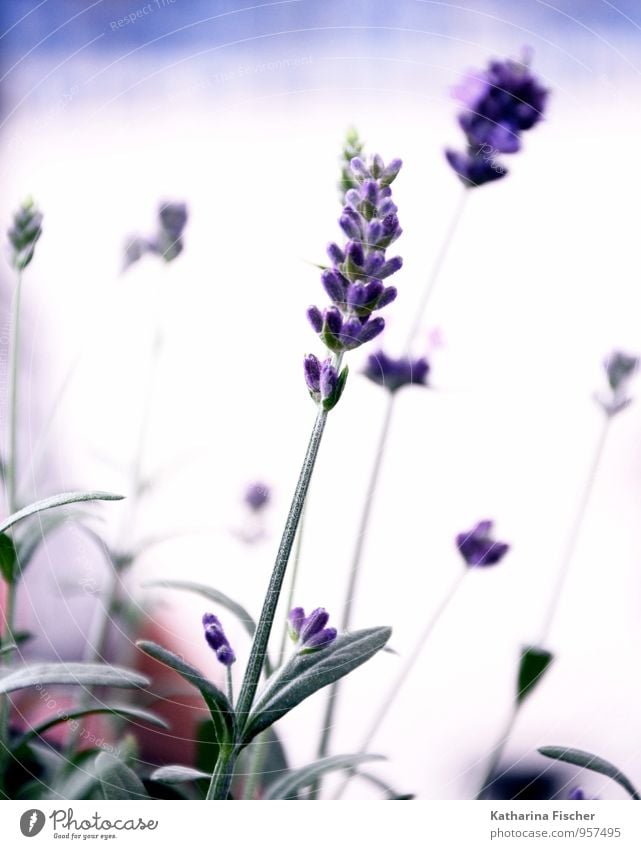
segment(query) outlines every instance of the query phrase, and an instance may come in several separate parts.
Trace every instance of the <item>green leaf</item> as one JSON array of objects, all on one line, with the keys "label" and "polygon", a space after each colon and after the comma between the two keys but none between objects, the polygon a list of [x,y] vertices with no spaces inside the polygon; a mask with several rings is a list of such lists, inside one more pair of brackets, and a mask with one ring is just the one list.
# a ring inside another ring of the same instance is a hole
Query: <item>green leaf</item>
[{"label": "green leaf", "polygon": [[3,644],[0,639],[0,656],[14,651],[22,644],[33,638],[33,634],[29,632],[24,631],[22,632],[17,632],[13,633],[13,640],[7,643]]},{"label": "green leaf", "polygon": [[162,718],[150,711],[130,705],[100,705],[94,707],[80,708],[68,711],[63,716],[55,716],[29,729],[12,747],[14,751],[32,739],[41,736],[57,724],[90,715],[101,714],[111,714],[135,721],[142,721],[167,730],[169,726]]},{"label": "green leaf", "polygon": [[339,770],[351,769],[358,764],[386,759],[382,756],[363,753],[359,754],[334,756],[323,758],[302,768],[288,773],[273,783],[263,797],[266,800],[284,799],[290,797],[303,788],[312,784],[327,773]]},{"label": "green leaf", "polygon": [[10,584],[14,584],[19,572],[19,562],[15,545],[12,539],[4,533],[0,533],[0,573],[6,582]]},{"label": "green leaf", "polygon": [[220,591],[205,585],[196,582],[173,580],[163,580],[144,583],[142,587],[152,587],[183,590],[192,592],[200,595],[212,602],[220,605],[233,614],[241,623],[249,635],[253,637],[256,627],[255,621],[245,608]]},{"label": "green leaf", "polygon": [[234,711],[225,694],[204,676],[200,671],[183,660],[172,652],[150,641],[137,641],[138,647],[148,655],[173,669],[183,678],[199,690],[209,709],[214,725],[217,740],[221,748],[233,747],[236,739],[236,723]]},{"label": "green leaf", "polygon": [[264,788],[272,785],[275,781],[280,779],[283,774],[289,770],[289,766],[285,750],[273,726],[265,731],[258,742],[253,745],[261,744],[266,747],[266,753],[261,772],[261,783]]},{"label": "green leaf", "polygon": [[162,767],[156,770],[151,774],[150,779],[156,781],[172,784],[199,780],[204,779],[210,780],[210,774],[189,767],[177,765],[171,765]]},{"label": "green leaf", "polygon": [[150,799],[142,782],[133,770],[116,757],[103,751],[96,757],[96,771],[106,800]]},{"label": "green leaf", "polygon": [[606,776],[612,779],[627,791],[634,800],[641,800],[638,792],[628,778],[609,762],[591,753],[576,749],[554,746],[538,748],[538,752],[546,757],[581,767]]},{"label": "green leaf", "polygon": [[121,500],[125,497],[123,496],[101,491],[92,491],[88,492],[74,491],[59,494],[33,503],[16,512],[0,523],[0,534],[25,518],[43,511],[73,503],[89,501],[106,501]]},{"label": "green leaf", "polygon": [[385,793],[387,800],[411,800],[415,798],[415,794],[401,794],[389,785],[389,784],[373,774],[357,770],[354,774],[355,777],[365,780]]},{"label": "green leaf", "polygon": [[521,654],[518,678],[517,693],[517,703],[521,704],[540,682],[555,657],[552,653],[544,649],[534,646],[525,646],[522,650]]},{"label": "green leaf", "polygon": [[148,678],[126,668],[101,664],[71,662],[69,663],[45,663],[29,664],[3,675],[0,679],[0,694],[8,693],[17,690],[46,684],[63,685],[128,687],[141,687],[148,686],[150,682]]},{"label": "green leaf", "polygon": [[343,677],[367,661],[388,642],[392,629],[385,627],[378,627],[340,635],[327,647],[315,652],[295,655],[269,679],[253,706],[242,733],[241,741],[244,746],[259,733],[271,725],[315,692]]}]

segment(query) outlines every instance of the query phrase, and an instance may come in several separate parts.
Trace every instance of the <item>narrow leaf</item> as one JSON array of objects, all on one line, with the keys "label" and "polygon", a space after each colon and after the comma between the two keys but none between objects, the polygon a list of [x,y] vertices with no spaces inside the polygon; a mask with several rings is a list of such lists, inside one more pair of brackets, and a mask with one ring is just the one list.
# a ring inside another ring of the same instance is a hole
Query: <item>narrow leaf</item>
[{"label": "narrow leaf", "polygon": [[145,583],[144,587],[154,587],[189,591],[200,595],[212,602],[220,605],[233,614],[241,623],[249,635],[253,637],[256,626],[254,619],[244,607],[223,593],[211,587],[196,582],[172,580],[164,580]]},{"label": "narrow leaf", "polygon": [[45,684],[89,686],[138,687],[148,686],[150,682],[148,678],[125,668],[100,664],[73,663],[42,663],[25,665],[0,677],[0,694],[8,693],[17,690]]},{"label": "narrow leaf", "polygon": [[17,553],[15,545],[12,539],[4,533],[0,533],[0,573],[6,582],[10,584],[14,583],[17,577],[19,570],[19,565]]},{"label": "narrow leaf", "polygon": [[43,511],[73,503],[89,501],[105,501],[122,500],[124,496],[101,491],[91,491],[87,492],[79,491],[62,493],[33,503],[16,512],[0,523],[0,533],[2,533],[23,519]]},{"label": "narrow leaf", "polygon": [[546,650],[535,646],[525,646],[522,650],[521,654],[518,678],[517,699],[517,703],[522,703],[525,699],[534,689],[539,684],[554,658],[553,654]]},{"label": "narrow leaf", "polygon": [[363,753],[359,754],[334,756],[323,758],[302,768],[288,773],[273,783],[265,794],[264,799],[269,800],[284,799],[290,797],[303,788],[312,784],[327,773],[339,770],[350,769],[359,764],[373,761],[384,760],[384,756]]},{"label": "narrow leaf", "polygon": [[[19,536],[16,540],[17,555],[21,570],[24,571],[42,543],[46,540],[47,536],[67,523],[77,521],[83,514],[79,511],[75,511],[72,515],[66,511],[57,515],[41,516],[37,523],[20,526]],[[23,534],[22,528],[26,528]]]},{"label": "narrow leaf", "polygon": [[193,781],[201,779],[208,779],[212,778],[209,774],[193,768],[177,765],[171,765],[162,767],[154,771],[150,776],[151,780],[171,784]]},{"label": "narrow leaf", "polygon": [[146,641],[137,641],[138,647],[148,655],[173,669],[183,678],[199,690],[209,709],[213,721],[217,739],[221,748],[234,745],[236,737],[236,724],[234,712],[225,694],[204,676],[200,671],[183,660],[172,652],[152,642]]},{"label": "narrow leaf", "polygon": [[241,740],[244,746],[259,733],[271,725],[315,692],[341,678],[367,661],[387,643],[391,634],[391,628],[377,627],[340,635],[329,646],[316,652],[301,655],[296,654],[268,680],[263,690],[258,696],[244,727]]},{"label": "narrow leaf", "polygon": [[110,714],[134,721],[142,721],[167,730],[170,726],[160,717],[156,714],[144,709],[129,705],[101,705],[96,707],[79,708],[68,712],[61,716],[56,716],[44,721],[38,725],[31,728],[17,741],[13,749],[17,749],[35,737],[39,737],[58,724],[85,716],[97,714]]},{"label": "narrow leaf", "polygon": [[641,800],[638,792],[630,780],[611,763],[591,753],[576,749],[554,746],[538,748],[539,753],[546,757],[584,768],[607,776],[624,788],[634,800]]},{"label": "narrow leaf", "polygon": [[118,759],[106,752],[101,752],[96,759],[96,771],[106,800],[150,799],[142,782],[133,770]]},{"label": "narrow leaf", "polygon": [[380,778],[370,773],[359,770],[353,774],[357,777],[370,783],[384,792],[388,800],[411,800],[415,798],[415,794],[401,794]]}]

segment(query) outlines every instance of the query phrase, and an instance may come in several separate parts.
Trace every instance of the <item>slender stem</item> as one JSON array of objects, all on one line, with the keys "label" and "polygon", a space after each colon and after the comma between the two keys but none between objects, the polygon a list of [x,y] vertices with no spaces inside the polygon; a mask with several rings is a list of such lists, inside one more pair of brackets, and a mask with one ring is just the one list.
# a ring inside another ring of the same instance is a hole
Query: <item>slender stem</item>
[{"label": "slender stem", "polygon": [[[588,471],[585,483],[565,545],[555,583],[544,619],[537,645],[543,647],[547,640],[557,613],[560,600],[569,572],[576,546],[586,516],[600,465],[603,457],[611,420],[611,417],[606,415],[602,424]],[[517,700],[513,705],[504,730],[493,752],[476,799],[483,799],[494,781],[493,777],[499,765],[519,715],[523,700]]]},{"label": "slender stem", "polygon": [[254,636],[249,659],[238,700],[237,714],[241,723],[245,720],[251,709],[263,666],[269,640],[286,570],[305,499],[318,453],[327,418],[327,412],[319,410],[313,428],[282,536],[260,617]]},{"label": "slender stem", "polygon": [[515,726],[523,701],[515,701],[508,716],[505,726],[493,751],[482,782],[479,790],[475,798],[478,800],[484,799],[489,789],[500,776],[494,777],[503,756],[506,747]]},{"label": "slender stem", "polygon": [[[372,507],[379,479],[396,397],[395,393],[389,393],[384,418],[378,441],[372,468],[357,532],[356,541],[351,564],[341,625],[341,632],[349,629],[360,571],[365,540],[369,525]],[[318,758],[324,757],[328,754],[339,692],[339,680],[330,687],[322,724],[322,730],[318,750]]]},{"label": "slender stem", "polygon": [[[237,704],[236,715],[241,726],[246,721],[252,706],[264,664],[272,628],[289,559],[300,520],[305,498],[308,490],[327,419],[327,412],[319,408],[312,431],[277,553],[272,573],[255,633]],[[207,796],[208,799],[219,799],[227,797],[238,752],[234,750],[219,760],[212,776]]]},{"label": "slender stem", "polygon": [[549,635],[569,572],[577,542],[585,519],[599,469],[603,456],[612,417],[606,415],[603,421],[587,476],[585,484],[565,546],[556,580],[542,627],[538,645],[543,646]]},{"label": "slender stem", "polygon": [[9,513],[15,512],[17,508],[16,499],[17,464],[17,426],[18,404],[18,374],[20,331],[20,314],[22,283],[22,272],[18,270],[13,302],[12,322],[11,367],[9,389],[9,454],[7,460],[7,494]]},{"label": "slender stem", "polygon": [[285,610],[285,621],[282,634],[276,669],[283,665],[288,637],[288,628],[287,615],[293,606],[301,557],[302,546],[307,508],[305,503],[302,510],[296,538],[296,544],[292,566],[290,583]]},{"label": "slender stem", "polygon": [[[471,569],[466,567],[455,579],[428,621],[402,666],[379,707],[358,749],[359,754],[367,752],[372,742],[391,709],[424,649],[429,638],[459,590],[465,578]],[[349,782],[356,773],[350,770],[338,792],[336,798],[341,798]]]},{"label": "slender stem", "polygon": [[410,350],[421,328],[427,305],[432,296],[444,264],[452,244],[454,236],[458,227],[469,196],[469,189],[464,188],[460,197],[447,231],[424,288],[405,342],[406,350]]},{"label": "slender stem", "polygon": [[227,690],[227,697],[229,702],[233,707],[233,681],[231,667],[227,666],[226,670]]},{"label": "slender stem", "polygon": [[[6,481],[8,510],[10,514],[17,510],[16,495],[17,465],[17,427],[18,405],[18,371],[20,339],[20,314],[22,283],[22,272],[18,270],[12,308],[12,333],[9,387],[8,451]],[[7,583],[7,593],[2,644],[6,645],[14,640],[14,626],[16,602],[17,576]],[[0,697],[0,745],[8,746],[10,702],[7,694]],[[12,652],[1,656],[0,662],[8,666],[12,665]],[[4,752],[1,752],[0,759],[4,761]]]},{"label": "slender stem", "polygon": [[[5,626],[3,634],[2,646],[6,645],[14,640],[13,623],[15,617],[16,595],[17,585],[15,580],[7,584],[7,592],[5,612]],[[8,746],[9,722],[9,715],[10,709],[9,696],[6,694],[0,697],[0,746]],[[11,651],[8,654],[0,656],[0,664],[6,661],[7,665],[11,665]],[[0,751],[0,762],[4,760],[2,751]]]}]

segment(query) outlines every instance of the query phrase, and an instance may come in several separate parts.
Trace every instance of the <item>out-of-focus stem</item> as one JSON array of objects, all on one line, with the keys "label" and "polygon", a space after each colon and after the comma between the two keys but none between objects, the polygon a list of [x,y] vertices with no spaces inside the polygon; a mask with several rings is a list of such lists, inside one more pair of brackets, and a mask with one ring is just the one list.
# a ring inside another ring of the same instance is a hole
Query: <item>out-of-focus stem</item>
[{"label": "out-of-focus stem", "polygon": [[[543,648],[547,640],[557,613],[559,604],[573,558],[579,536],[585,519],[606,444],[611,420],[610,416],[606,415],[602,424],[589,468],[585,483],[565,545],[556,579],[542,626],[537,646]],[[495,780],[494,775],[500,763],[519,716],[523,700],[517,699],[512,708],[505,727],[493,751],[476,799],[483,799]]]},{"label": "out-of-focus stem", "polygon": [[285,610],[285,620],[276,668],[283,665],[288,636],[288,628],[287,617],[293,606],[296,588],[302,549],[302,541],[304,533],[306,512],[306,505],[304,505],[302,510],[296,538],[296,543],[292,565],[290,583]]}]

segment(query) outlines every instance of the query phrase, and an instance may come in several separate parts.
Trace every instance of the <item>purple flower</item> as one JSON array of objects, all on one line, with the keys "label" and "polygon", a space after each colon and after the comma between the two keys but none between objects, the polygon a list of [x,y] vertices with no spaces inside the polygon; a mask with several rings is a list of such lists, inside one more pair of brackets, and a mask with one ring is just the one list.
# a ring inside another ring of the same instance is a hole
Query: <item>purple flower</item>
[{"label": "purple flower", "polygon": [[299,644],[299,653],[304,654],[324,648],[336,639],[337,633],[336,628],[326,628],[330,616],[324,608],[318,608],[312,611],[309,616],[305,616],[304,608],[298,607],[291,610],[288,617],[288,628],[291,639]]},{"label": "purple flower", "polygon": [[628,386],[639,365],[639,359],[635,356],[615,349],[603,362],[608,385],[606,393],[596,395],[596,399],[601,405],[608,416],[612,416],[624,409],[632,402],[628,394]]},{"label": "purple flower", "polygon": [[387,166],[377,154],[367,163],[356,155],[349,164],[354,186],[345,193],[345,204],[338,223],[348,239],[344,247],[331,242],[327,250],[332,265],[322,271],[321,282],[333,305],[321,312],[317,307],[309,307],[308,317],[313,328],[329,350],[337,354],[353,349],[371,340],[383,330],[385,320],[372,314],[390,303],[396,297],[396,288],[382,284],[382,280],[393,275],[403,265],[400,257],[386,258],[386,251],[402,234],[396,207],[391,198],[391,185],[401,169],[401,160],[392,160]]},{"label": "purple flower", "polygon": [[247,487],[244,497],[245,502],[252,511],[258,512],[268,504],[271,494],[270,489],[267,485],[261,482],[254,482]]},{"label": "purple flower", "polygon": [[222,627],[220,620],[213,613],[204,613],[202,620],[205,638],[210,648],[214,651],[219,662],[225,666],[229,667],[235,662],[236,658]]},{"label": "purple flower", "polygon": [[456,537],[456,545],[468,567],[483,567],[495,565],[501,561],[509,549],[509,544],[492,540],[492,533],[493,521],[485,520],[480,522],[470,531],[460,533]]},{"label": "purple flower", "polygon": [[470,73],[454,93],[465,109],[457,118],[466,137],[468,150],[464,153],[448,150],[446,156],[451,167],[468,187],[479,186],[507,175],[507,170],[496,161],[496,155],[514,153],[520,150],[522,133],[532,128],[542,119],[549,93],[531,72],[527,59],[520,61],[508,60],[492,60],[484,71]]},{"label": "purple flower", "polygon": [[426,358],[413,359],[406,357],[395,358],[389,357],[380,349],[377,353],[369,355],[364,372],[368,379],[392,392],[396,391],[404,386],[411,384],[426,385],[430,367]]},{"label": "purple flower", "polygon": [[338,403],[343,392],[348,372],[347,366],[339,374],[329,358],[321,361],[313,354],[308,354],[304,359],[304,373],[307,386],[311,396],[317,403],[321,403],[324,410],[329,411]]}]

